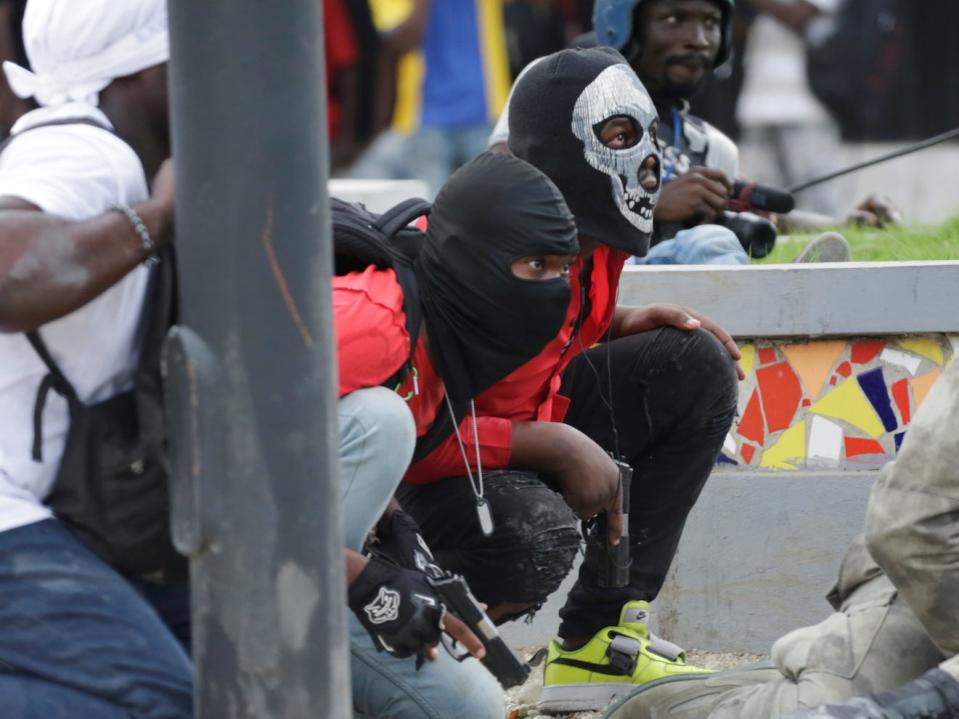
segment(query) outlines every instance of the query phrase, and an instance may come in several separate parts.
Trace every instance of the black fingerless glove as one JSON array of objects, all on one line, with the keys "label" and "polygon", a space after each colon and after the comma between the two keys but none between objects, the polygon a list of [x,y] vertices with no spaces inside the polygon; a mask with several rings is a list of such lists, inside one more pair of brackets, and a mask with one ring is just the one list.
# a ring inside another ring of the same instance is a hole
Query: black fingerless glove
[{"label": "black fingerless glove", "polygon": [[371,636],[377,648],[399,658],[420,654],[426,646],[440,641],[441,620],[444,609],[439,597],[421,572],[399,566],[385,557],[374,555],[365,568],[349,588],[348,597],[349,606]]},{"label": "black fingerless glove", "polygon": [[432,553],[422,536],[418,525],[412,516],[401,510],[397,510],[377,526],[377,537],[379,541],[375,548],[378,553],[384,554],[401,566],[410,569],[417,569],[423,571],[425,566],[433,563]]}]

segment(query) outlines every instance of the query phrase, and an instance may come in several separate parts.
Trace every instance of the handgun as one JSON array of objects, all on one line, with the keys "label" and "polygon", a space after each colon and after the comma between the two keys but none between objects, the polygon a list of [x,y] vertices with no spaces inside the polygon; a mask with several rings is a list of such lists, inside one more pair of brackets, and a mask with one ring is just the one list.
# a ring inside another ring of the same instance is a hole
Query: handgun
[{"label": "handgun", "polygon": [[619,543],[614,546],[609,540],[607,528],[606,514],[600,515],[594,527],[594,541],[601,542],[603,547],[598,568],[598,585],[604,588],[621,588],[629,585],[631,560],[629,530],[629,517],[630,493],[633,471],[629,464],[615,460],[619,470],[622,493],[622,527]]},{"label": "handgun", "polygon": [[440,596],[449,611],[461,620],[483,642],[486,652],[482,662],[497,679],[505,690],[523,684],[531,671],[529,665],[518,657],[499,635],[495,626],[472,595],[466,582],[462,576],[444,571],[427,573],[427,579]]}]

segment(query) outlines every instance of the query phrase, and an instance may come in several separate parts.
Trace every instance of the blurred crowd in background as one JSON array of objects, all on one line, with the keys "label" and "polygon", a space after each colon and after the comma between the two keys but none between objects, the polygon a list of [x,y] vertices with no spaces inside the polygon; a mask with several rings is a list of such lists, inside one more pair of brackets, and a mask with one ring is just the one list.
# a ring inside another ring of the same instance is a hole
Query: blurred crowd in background
[{"label": "blurred crowd in background", "polygon": [[[735,51],[731,60],[717,70],[694,101],[692,110],[740,142],[743,172],[761,182],[785,187],[830,169],[842,140],[906,140],[936,134],[959,123],[959,45],[952,38],[959,23],[959,4],[951,0],[834,0],[815,3],[826,10],[800,34],[762,11],[763,2],[740,0],[736,4]],[[592,0],[323,0],[325,9],[333,170],[338,176],[424,180],[433,192],[455,168],[484,149],[490,128],[504,105],[512,80],[531,60],[576,43],[576,38],[591,29]],[[819,197],[807,196],[814,209],[827,213],[837,211],[828,189]]]},{"label": "blurred crowd in background", "polygon": [[[959,125],[959,46],[952,38],[959,23],[959,4],[951,0],[833,0],[815,4],[825,11],[801,35],[762,11],[762,2],[740,0],[736,3],[735,50],[732,59],[716,71],[693,103],[693,111],[739,141],[743,172],[753,180],[786,187],[831,168],[842,140],[907,140],[929,135]],[[485,148],[486,137],[504,103],[512,80],[533,59],[576,43],[576,38],[591,29],[592,0],[325,0],[334,173],[342,176],[422,179],[434,191],[452,170]],[[827,188],[819,197],[806,197],[814,209],[827,213],[838,210]]]},{"label": "blurred crowd in background", "polygon": [[[762,10],[771,2],[788,4],[806,0],[737,0],[733,57],[714,72],[692,103],[692,111],[736,139],[740,146],[742,171],[749,179],[785,188],[835,167],[841,141],[918,139],[959,125],[959,46],[954,36],[959,24],[959,4],[952,0],[815,0],[820,15],[800,34]],[[490,129],[503,108],[513,79],[533,59],[572,45],[591,28],[593,0],[323,0],[331,162],[334,177],[424,180],[432,194],[451,172],[484,149]],[[19,29],[25,0],[0,0],[0,57],[26,65]],[[4,133],[28,105],[0,87],[0,130]],[[835,193],[826,191],[806,198],[815,210],[829,214],[837,211]]]}]

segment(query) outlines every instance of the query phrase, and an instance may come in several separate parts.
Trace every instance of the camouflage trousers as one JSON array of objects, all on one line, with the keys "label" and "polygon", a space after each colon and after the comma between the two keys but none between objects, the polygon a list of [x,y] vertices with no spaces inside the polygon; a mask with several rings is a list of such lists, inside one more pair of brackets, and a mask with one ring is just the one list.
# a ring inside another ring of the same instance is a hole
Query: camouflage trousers
[{"label": "camouflage trousers", "polygon": [[788,711],[846,699],[871,692],[889,690],[918,677],[938,664],[959,679],[959,386],[959,365],[956,361],[940,379],[916,415],[897,460],[884,468],[872,490],[865,523],[865,534],[856,539],[844,558],[837,583],[828,597],[836,612],[819,624],[794,630],[772,645],[772,667],[719,673],[706,678],[642,688],[606,715],[616,719],[667,717],[671,719],[772,719]]}]

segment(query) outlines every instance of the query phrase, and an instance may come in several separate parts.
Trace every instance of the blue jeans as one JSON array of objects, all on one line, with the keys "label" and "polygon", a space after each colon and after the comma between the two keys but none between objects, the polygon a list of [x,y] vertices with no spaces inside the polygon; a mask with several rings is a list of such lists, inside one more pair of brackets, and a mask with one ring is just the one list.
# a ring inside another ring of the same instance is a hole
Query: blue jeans
[{"label": "blue jeans", "polygon": [[[192,666],[185,647],[189,645],[189,597],[187,585],[153,585],[124,579],[84,547],[56,520],[48,520],[0,533],[0,716],[23,719],[189,719],[192,715]],[[476,659],[458,663],[441,650],[439,659],[417,671],[413,659],[400,660],[378,652],[360,623],[349,613],[354,705],[358,716],[405,719],[421,718],[501,719],[504,714],[502,692],[494,679]],[[339,401],[342,514],[346,545],[357,550],[391,499],[411,458],[416,439],[413,418],[402,399],[388,389],[376,387],[355,392]]]},{"label": "blue jeans", "polygon": [[148,719],[187,719],[192,716],[192,666],[181,640],[188,640],[189,600],[186,585],[149,585],[125,580],[85,548],[56,520],[46,520],[0,533],[0,715],[20,719]]},{"label": "blue jeans", "polygon": [[630,264],[643,265],[744,265],[749,263],[749,258],[736,235],[730,229],[717,225],[701,225],[678,232],[673,239],[663,241],[651,248],[644,258],[633,257]]},{"label": "blue jeans", "polygon": [[[505,713],[502,691],[493,676],[474,658],[458,663],[441,648],[437,659],[417,670],[413,659],[398,659],[378,651],[360,622],[350,613],[348,618],[351,648],[352,693],[356,716],[389,719],[502,719]],[[355,391],[338,401],[343,522],[347,547],[359,551],[367,534],[379,518],[399,484],[412,455],[415,442],[415,429],[412,416],[402,399],[388,389],[377,387]]]}]

